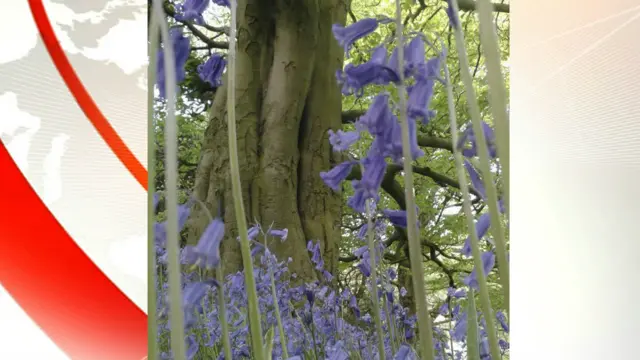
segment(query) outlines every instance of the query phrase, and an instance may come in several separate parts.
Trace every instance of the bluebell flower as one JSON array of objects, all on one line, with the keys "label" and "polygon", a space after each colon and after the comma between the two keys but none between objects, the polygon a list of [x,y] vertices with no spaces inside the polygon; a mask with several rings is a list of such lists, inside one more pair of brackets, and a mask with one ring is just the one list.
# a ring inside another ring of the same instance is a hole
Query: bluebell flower
[{"label": "bluebell flower", "polygon": [[357,258],[364,258],[368,253],[368,245],[364,245],[356,249],[353,253]]},{"label": "bluebell flower", "polygon": [[447,315],[449,311],[449,308],[448,303],[444,302],[440,307],[438,311],[439,314],[445,316],[443,315]]},{"label": "bluebell flower", "polygon": [[374,136],[384,136],[386,132],[394,122],[394,116],[389,105],[389,95],[385,93],[381,93],[374,98],[371,105],[363,116],[359,118],[356,123],[356,127],[362,130],[365,130]]},{"label": "bluebell flower", "polygon": [[465,289],[462,288],[458,289],[453,288],[449,288],[448,291],[448,296],[458,299],[462,298],[466,296],[466,292]]},{"label": "bluebell flower", "polygon": [[388,66],[395,71],[402,71],[405,78],[418,76],[424,72],[425,60],[425,48],[424,43],[421,37],[417,36],[412,39],[409,43],[404,45],[404,63],[401,70],[398,61],[398,48],[396,47],[392,52],[391,56],[388,61]]},{"label": "bluebell flower", "polygon": [[357,211],[362,213],[365,212],[366,201],[370,199],[377,201],[379,198],[379,190],[386,171],[387,164],[383,156],[370,156],[363,159],[361,162],[364,168],[361,180],[355,180],[352,182],[355,192],[353,196],[349,198],[348,205]]},{"label": "bluebell flower", "polygon": [[[415,36],[409,43],[404,45],[404,63],[402,69],[405,78],[413,77],[416,80],[424,80],[429,78],[438,79],[442,82],[444,82],[439,76],[440,62],[439,58],[442,57],[442,54],[427,61],[425,61],[425,46],[424,41],[421,36]],[[388,61],[388,67],[396,71],[400,71],[401,70],[398,64],[398,48],[396,47],[393,51]]]},{"label": "bluebell flower", "polygon": [[324,262],[321,255],[320,243],[318,242],[314,244],[311,240],[307,243],[307,249],[312,255],[311,259],[312,263],[317,266],[315,266],[316,270],[320,271],[324,270]]},{"label": "bluebell flower", "polygon": [[499,345],[502,350],[505,351],[509,349],[510,347],[509,343],[506,341],[502,339],[501,338],[498,342]]},{"label": "bluebell flower", "polygon": [[411,347],[409,345],[405,343],[406,344],[402,344],[396,353],[393,358],[393,360],[412,360],[417,359],[417,357],[415,353]]},{"label": "bluebell flower", "polygon": [[222,75],[226,66],[226,61],[221,55],[217,54],[213,54],[205,63],[198,66],[197,71],[199,76],[202,80],[208,83],[215,88],[219,87],[222,83]]},{"label": "bluebell flower", "polygon": [[181,21],[193,21],[202,26],[205,22],[203,16],[204,11],[209,7],[210,1],[208,0],[185,0],[182,5],[177,6],[179,13],[175,15],[176,20]]},{"label": "bluebell flower", "polygon": [[[398,226],[404,228],[408,227],[407,226],[407,215],[406,210],[396,210],[386,209],[382,211],[384,214],[394,226]],[[420,212],[417,206],[416,207],[416,212]]]},{"label": "bluebell flower", "polygon": [[347,64],[343,70],[339,70],[336,74],[338,84],[342,84],[342,89],[341,91],[343,95],[350,95],[354,94],[360,98],[364,93],[364,86],[375,83],[379,79],[378,74],[375,70],[377,68],[366,63],[359,65]]},{"label": "bluebell flower", "polygon": [[[176,82],[179,83],[183,81],[185,77],[185,65],[187,60],[188,60],[191,47],[189,39],[183,35],[182,28],[171,28],[169,35],[169,43],[173,46],[175,61],[175,66]],[[159,93],[161,98],[166,98],[166,89],[165,64],[164,53],[162,49],[158,50],[157,65],[156,79],[158,86]],[[166,42],[163,46],[167,46]]]},{"label": "bluebell flower", "polygon": [[367,256],[367,258],[363,258],[357,265],[358,268],[365,277],[369,277],[371,274],[371,265],[370,260]]},{"label": "bluebell flower", "polygon": [[459,342],[465,339],[466,338],[467,328],[467,313],[465,312],[460,315],[460,316],[456,321],[456,323],[454,327],[451,331],[451,337],[452,337],[454,341],[458,341]]},{"label": "bluebell flower", "polygon": [[325,184],[335,191],[339,191],[342,183],[351,172],[352,168],[355,163],[352,161],[346,161],[336,166],[327,172],[321,172],[320,175]]},{"label": "bluebell flower", "polygon": [[368,223],[364,223],[360,228],[356,236],[360,239],[364,239],[365,238],[368,231]]},{"label": "bluebell flower", "polygon": [[429,60],[424,66],[421,72],[422,76],[418,77],[415,84],[408,89],[407,113],[410,118],[416,119],[421,118],[424,125],[427,123],[434,117],[435,112],[429,109],[430,103],[432,99],[435,81],[440,68],[440,57],[438,56]]},{"label": "bluebell flower", "polygon": [[347,360],[350,358],[348,353],[345,349],[344,343],[342,341],[338,341],[336,344],[328,349],[327,354],[326,360]]},{"label": "bluebell flower", "polygon": [[423,40],[420,36],[416,36],[405,46],[404,57],[405,64],[404,65],[405,77],[415,76],[422,72],[425,65],[425,45]]},{"label": "bluebell flower", "polygon": [[332,25],[332,31],[339,44],[344,48],[344,52],[348,55],[351,47],[356,41],[370,34],[376,30],[378,26],[378,20],[371,18],[364,18],[346,27],[336,24]]},{"label": "bluebell flower", "polygon": [[409,142],[412,159],[415,160],[420,158],[425,155],[424,151],[420,147],[418,143],[418,136],[417,123],[408,118],[409,140]]},{"label": "bluebell flower", "polygon": [[385,291],[385,293],[387,300],[389,304],[393,304],[394,300],[393,292],[389,291]]},{"label": "bluebell flower", "polygon": [[224,224],[221,219],[216,218],[210,223],[205,230],[196,246],[186,246],[184,251],[188,253],[186,261],[195,265],[202,265],[208,268],[216,268],[220,261],[220,253],[219,248],[224,236]]},{"label": "bluebell flower", "polygon": [[509,331],[509,326],[506,320],[506,318],[503,312],[499,311],[496,312],[496,317],[500,324],[503,330],[508,333]]},{"label": "bluebell flower", "polygon": [[[487,201],[486,190],[483,182],[480,178],[480,175],[469,161],[465,160],[464,165],[468,173],[473,186],[480,195],[483,200]],[[484,213],[477,219],[475,226],[476,233],[478,240],[481,240],[487,233],[491,225],[490,213]],[[471,251],[470,237],[467,237],[461,251],[464,256],[471,256],[472,250]],[[499,200],[498,205],[498,210],[503,214],[505,210],[503,200]],[[493,243],[490,239],[489,243]]]},{"label": "bluebell flower", "polygon": [[472,183],[473,188],[479,193],[482,199],[487,199],[485,187],[483,182],[480,178],[480,175],[469,161],[465,159],[464,162],[464,166],[467,172]]},{"label": "bluebell flower", "polygon": [[461,308],[460,305],[461,304],[457,304],[452,311],[452,315],[455,317],[457,317],[459,313]]},{"label": "bluebell flower", "polygon": [[[178,206],[177,212],[178,222],[178,233],[183,229],[190,214],[190,209],[191,203],[189,202]],[[167,236],[166,229],[166,221],[154,224],[154,236],[156,244],[163,246],[165,245]]]},{"label": "bluebell flower", "polygon": [[386,48],[383,46],[378,46],[372,53],[370,60],[364,63],[357,65],[351,64],[347,64],[344,69],[336,71],[336,76],[338,83],[342,85],[342,91],[343,95],[347,95],[356,94],[356,96],[363,96],[364,87],[371,84],[384,85],[391,83],[396,83],[400,80],[396,71],[387,65],[386,56]]},{"label": "bluebell flower", "polygon": [[229,7],[231,6],[230,1],[231,0],[212,0],[214,4],[218,5],[220,6]]},{"label": "bluebell flower", "polygon": [[287,239],[288,235],[288,229],[271,229],[267,231],[270,236],[278,237],[282,240],[280,241],[284,241]]},{"label": "bluebell flower", "polygon": [[446,0],[448,7],[447,5],[446,13],[448,17],[450,26],[456,30],[459,26],[459,20],[458,16],[454,11],[453,5],[452,4],[452,0]]},{"label": "bluebell flower", "polygon": [[190,360],[194,359],[199,349],[199,344],[194,335],[188,335],[186,341],[187,345],[186,356],[188,360]]},{"label": "bluebell flower", "polygon": [[178,207],[177,213],[178,217],[178,231],[181,231],[185,224],[190,214],[191,201],[179,206]]},{"label": "bluebell flower", "polygon": [[[490,218],[490,213],[484,213],[477,220],[475,225],[475,229],[478,240],[481,240],[487,233],[491,223]],[[470,257],[472,254],[471,242],[471,238],[467,237],[460,253],[465,256]]]},{"label": "bluebell flower", "polygon": [[304,292],[308,302],[312,307],[315,301],[315,295],[313,291],[313,290],[310,289],[306,287]]},{"label": "bluebell flower", "polygon": [[329,137],[329,141],[332,146],[334,151],[340,152],[348,150],[353,144],[359,140],[360,136],[360,131],[351,131],[345,132],[341,130],[335,132],[332,130],[328,130]]},{"label": "bluebell flower", "polygon": [[[253,226],[247,230],[248,239],[251,241],[255,240],[258,235],[260,235],[261,231],[261,227],[259,225],[255,225]],[[235,238],[237,239],[235,240],[239,241],[241,240],[239,236]]]},{"label": "bluebell flower", "polygon": [[[392,161],[396,163],[401,161],[404,156],[403,151],[402,132],[402,128],[398,118],[394,115],[391,115],[388,119],[387,126],[382,134],[376,136],[369,150],[370,154],[380,155],[386,157],[390,157]],[[411,155],[413,160],[420,158],[426,153],[419,147],[417,140],[417,125],[414,120],[409,119],[408,124]]]},{"label": "bluebell flower", "polygon": [[[182,290],[182,305],[185,312],[185,321],[189,318],[193,321],[186,321],[185,327],[189,327],[194,324],[195,318],[194,316],[196,312],[201,312],[203,308],[202,306],[202,302],[206,295],[212,288],[214,286],[220,286],[215,280],[209,280],[207,281],[187,283]],[[165,308],[169,303],[169,299],[167,295],[163,305]],[[161,313],[165,313],[164,308]]]},{"label": "bluebell flower", "polygon": [[394,268],[389,268],[387,271],[387,275],[389,279],[390,280],[394,281],[397,277],[397,274]]},{"label": "bluebell flower", "polygon": [[355,296],[352,295],[349,301],[349,308],[353,311],[356,318],[360,318],[361,314],[360,310],[357,304],[357,300]]},{"label": "bluebell flower", "polygon": [[[493,268],[495,264],[495,254],[491,251],[483,252],[481,256],[483,267],[483,271],[486,277],[489,273]],[[478,290],[478,285],[476,269],[474,268],[470,275],[464,278],[463,281],[466,285],[473,289]]]},{"label": "bluebell flower", "polygon": [[[456,146],[458,150],[461,150],[462,154],[466,157],[473,157],[478,156],[477,147],[476,137],[472,126],[469,123],[462,133],[460,137]],[[483,121],[482,126],[489,152],[489,156],[493,159],[497,156],[497,149],[495,143],[495,135],[493,130],[487,123]],[[467,142],[471,142],[471,148],[466,148],[465,146]]]},{"label": "bluebell flower", "polygon": [[491,360],[490,350],[489,346],[488,337],[484,337],[480,340],[479,349],[480,360]]}]

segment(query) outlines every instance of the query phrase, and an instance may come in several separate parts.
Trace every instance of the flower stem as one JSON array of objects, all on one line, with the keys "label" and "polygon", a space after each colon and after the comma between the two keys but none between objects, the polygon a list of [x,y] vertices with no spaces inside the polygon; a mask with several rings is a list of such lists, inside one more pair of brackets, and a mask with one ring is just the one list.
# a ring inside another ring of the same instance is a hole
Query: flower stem
[{"label": "flower stem", "polygon": [[242,196],[241,181],[239,167],[235,111],[235,72],[237,17],[237,0],[230,1],[231,19],[229,39],[227,78],[228,83],[227,90],[227,103],[228,135],[231,179],[235,216],[241,244],[241,250],[245,275],[245,281],[248,300],[249,324],[250,328],[253,356],[255,360],[264,360],[260,317],[257,293],[253,270],[253,266],[244,207]]},{"label": "flower stem", "polygon": [[271,285],[272,295],[274,302],[274,307],[280,339],[282,349],[283,359],[287,359],[289,358],[287,346],[287,339],[286,334],[283,327],[281,318],[281,314],[278,302],[278,298],[274,274],[270,264],[269,265],[269,272],[271,281]]},{"label": "flower stem", "polygon": [[311,307],[310,309],[311,315],[310,315],[312,320],[310,326],[310,330],[312,338],[313,344],[312,348],[315,360],[321,360],[319,356],[318,355],[317,348],[317,344],[315,332],[315,321],[313,318],[313,308]]},{"label": "flower stem", "polygon": [[226,313],[226,304],[224,290],[224,278],[223,273],[222,262],[220,262],[217,267],[216,272],[217,279],[219,284],[218,295],[219,316],[219,320],[221,324],[221,328],[223,344],[225,359],[232,359],[232,354]]},{"label": "flower stem", "polygon": [[[450,332],[452,329],[453,331],[453,311],[451,305],[452,305],[451,301],[451,297],[448,297],[448,304],[449,316],[448,323]],[[453,341],[453,337],[449,336],[450,347],[451,351],[451,358],[455,360]]]},{"label": "flower stem", "polygon": [[418,327],[421,352],[424,360],[435,360],[433,339],[432,322],[428,309],[424,279],[424,273],[421,247],[418,237],[417,214],[415,210],[416,206],[413,184],[412,156],[410,146],[409,130],[406,103],[406,89],[404,83],[404,73],[403,69],[404,59],[404,43],[401,0],[396,0],[396,30],[398,63],[400,68],[398,72],[400,78],[398,88],[399,119],[401,124],[402,133],[403,166],[404,174],[407,222],[407,234],[409,247],[411,271],[418,316]]},{"label": "flower stem", "polygon": [[[461,152],[454,146],[453,150],[457,173],[458,180],[463,197],[463,208],[470,237],[470,241],[476,274],[479,287],[479,292],[482,310],[487,319],[492,319],[492,313],[488,287],[483,269],[483,265],[480,252],[479,241],[475,227],[474,219],[472,211],[469,189],[462,158]],[[453,145],[458,143],[458,132],[454,99],[453,89],[447,65],[445,63],[444,68],[448,105],[450,124]],[[490,347],[490,351],[493,359],[500,359],[497,335],[494,326],[487,320],[487,332]],[[469,296],[473,296],[471,290]]]},{"label": "flower stem", "polygon": [[375,241],[375,235],[371,203],[367,200],[366,208],[368,223],[367,235],[368,241],[368,248],[371,271],[370,282],[371,280],[371,294],[373,305],[373,313],[377,336],[378,343],[377,346],[380,360],[385,360],[384,337],[382,326],[378,293],[376,256]]},{"label": "flower stem", "polygon": [[174,52],[169,33],[169,29],[161,2],[157,0],[153,2],[153,15],[157,17],[160,30],[165,46],[163,48],[164,53],[167,103],[167,117],[165,123],[165,173],[167,218],[166,223],[166,244],[167,248],[171,333],[171,348],[175,360],[186,360],[185,351],[184,324],[184,314],[182,308],[182,294],[181,277],[179,261],[179,247],[177,209],[177,145],[176,100],[176,81]]},{"label": "flower stem", "polygon": [[477,316],[477,312],[475,304],[475,296],[474,292],[471,288],[468,293],[467,316],[467,360],[480,360],[479,347],[478,324]]},{"label": "flower stem", "polygon": [[[459,58],[461,77],[465,87],[465,95],[466,95],[474,133],[479,151],[479,163],[487,195],[487,204],[489,209],[490,219],[490,228],[495,243],[500,277],[505,305],[505,309],[508,314],[509,308],[509,267],[506,252],[506,245],[504,232],[498,207],[498,197],[489,160],[489,153],[483,128],[479,106],[477,100],[465,47],[464,35],[460,26],[454,28],[457,50]],[[452,5],[454,8],[454,14],[458,15],[458,7],[457,0],[452,0]]]},{"label": "flower stem", "polygon": [[487,80],[489,88],[489,101],[491,108],[495,127],[498,153],[502,170],[502,177],[504,185],[503,192],[505,212],[506,219],[509,219],[510,162],[509,143],[509,120],[507,112],[508,97],[502,72],[499,45],[495,27],[493,23],[492,6],[490,0],[478,0],[477,5],[477,10],[479,21],[479,29],[482,46],[484,50],[485,59],[485,63],[487,70]]},{"label": "flower stem", "polygon": [[[225,359],[231,359],[232,356],[226,312],[226,301],[224,291],[224,282],[223,263],[221,258],[215,270],[215,275],[219,285],[218,291],[218,305],[219,309],[218,313],[221,326],[223,349],[225,355]],[[212,214],[203,202],[197,198],[193,197],[194,202],[198,204],[203,210],[207,216],[210,223],[214,221]],[[202,272],[202,268],[199,268],[200,278],[202,279],[203,275]]]},{"label": "flower stem", "polygon": [[391,346],[392,350],[392,354],[395,354],[398,348],[396,342],[395,329],[395,325],[393,319],[393,314],[391,314],[391,306],[388,301],[386,295],[383,298],[383,304],[385,311],[387,325],[389,332],[390,340],[389,342]]},{"label": "flower stem", "polygon": [[158,43],[157,18],[152,16],[151,21],[151,29],[150,40],[148,51],[149,62],[147,75],[148,109],[148,132],[147,136],[148,144],[147,150],[148,186],[148,227],[147,231],[148,239],[147,249],[148,275],[147,279],[148,283],[148,358],[152,360],[158,359],[157,290],[156,278],[157,276],[154,226],[155,210],[154,202],[155,182],[155,134],[154,105],[155,99],[154,95],[156,60],[155,55],[159,47]]}]

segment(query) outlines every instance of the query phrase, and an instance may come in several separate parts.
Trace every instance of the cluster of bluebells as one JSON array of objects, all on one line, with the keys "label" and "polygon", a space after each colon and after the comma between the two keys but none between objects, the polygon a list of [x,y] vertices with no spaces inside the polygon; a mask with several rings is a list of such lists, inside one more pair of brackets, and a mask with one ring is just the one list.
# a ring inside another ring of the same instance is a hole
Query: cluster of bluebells
[{"label": "cluster of bluebells", "polygon": [[[443,52],[429,59],[426,58],[426,39],[421,35],[417,35],[403,45],[404,61],[401,67],[398,61],[398,48],[394,49],[389,57],[385,44],[380,45],[373,50],[369,61],[361,64],[348,64],[335,75],[344,95],[362,96],[367,85],[399,85],[403,80],[408,86],[407,111],[411,157],[416,160],[424,155],[424,151],[418,146],[417,137],[419,123],[428,124],[436,114],[429,108],[436,82],[442,82],[440,75]],[[365,131],[374,139],[364,157],[358,161],[348,160],[321,174],[323,181],[334,190],[339,190],[342,183],[352,171],[353,166],[360,166],[362,170],[361,180],[352,180],[354,195],[348,199],[348,205],[357,212],[365,213],[367,203],[376,204],[379,200],[380,188],[386,172],[388,161],[395,163],[403,161],[402,127],[390,94],[384,91],[376,95],[366,113],[356,121],[354,131],[329,131],[329,139],[334,151],[346,151],[359,140]],[[381,23],[386,23],[387,19],[366,18],[346,27],[333,25],[333,33],[338,42],[348,54],[354,42],[374,32]],[[406,212],[402,210],[387,210],[383,212],[395,225],[406,227]]]},{"label": "cluster of bluebells", "polygon": [[[212,2],[217,5],[226,7],[230,7],[230,0],[185,0],[183,3],[175,5],[176,11],[175,19],[182,22],[194,22],[201,25],[206,24],[203,15],[204,11],[210,6]],[[169,39],[168,44],[173,45],[175,66],[176,82],[181,83],[186,77],[185,70],[185,66],[191,51],[191,45],[189,39],[183,35],[182,27],[172,27],[169,32]],[[221,86],[221,78],[227,64],[223,55],[214,53],[204,62],[197,67],[197,72],[200,79],[214,88]],[[165,56],[163,50],[159,49],[157,55],[156,81],[158,86],[160,98],[166,98]]]},{"label": "cluster of bluebells", "polygon": [[[337,360],[350,358],[352,354],[360,354],[366,358],[375,358],[372,345],[375,339],[370,315],[361,313],[356,296],[347,288],[339,290],[331,286],[334,275],[325,270],[319,244],[309,240],[307,247],[313,264],[320,275],[320,280],[297,286],[291,285],[296,276],[288,271],[288,263],[292,260],[280,261],[269,251],[268,241],[286,241],[287,230],[264,229],[256,225],[248,230],[254,264],[254,274],[263,330],[275,328],[277,324],[275,303],[279,308],[286,339],[286,347],[291,360],[312,358]],[[182,289],[188,359],[194,359],[199,354],[208,358],[224,359],[221,349],[222,330],[218,315],[217,291],[224,291],[226,311],[234,359],[250,358],[248,315],[248,302],[243,271],[226,276],[223,283],[204,277],[202,271],[190,271],[182,274]],[[224,235],[224,225],[221,219],[217,218],[212,220],[195,246],[186,246],[181,249],[180,258],[182,265],[195,265],[200,269],[211,269],[219,265],[221,260],[219,248]],[[156,285],[159,291],[157,301],[160,318],[158,333],[159,342],[165,350],[161,356],[169,360],[172,356],[167,350],[169,339],[168,304],[166,274],[166,234],[164,221],[155,224],[157,268]],[[390,307],[395,329],[402,336],[396,339],[404,344],[396,352],[403,356],[398,359],[415,359],[409,344],[414,335],[415,318],[408,315],[407,309],[403,309],[389,291]],[[178,207],[179,229],[184,225],[189,216],[191,202]],[[274,359],[282,359],[281,335],[276,331],[272,355]],[[387,339],[387,355],[392,356],[391,339]],[[273,299],[273,285],[278,296]]]},{"label": "cluster of bluebells", "polygon": [[[483,201],[487,201],[486,191],[482,180],[479,174],[471,162],[465,159],[464,166],[470,178],[472,185]],[[475,229],[478,241],[486,237],[488,242],[491,247],[494,245],[491,239],[486,236],[491,224],[490,213],[486,212],[478,218],[475,225]],[[495,265],[495,256],[494,251],[490,250],[481,253],[481,259],[485,276],[489,274]],[[478,291],[478,285],[476,272],[476,268],[469,275],[463,279],[464,284]],[[465,241],[460,253],[466,257],[472,257],[471,239],[469,235]],[[494,140],[493,133],[490,127],[483,122],[486,139],[492,144]],[[503,201],[499,199],[498,204],[498,208],[501,213],[505,212]],[[495,158],[496,155],[495,146],[491,145],[489,148],[491,157]],[[469,137],[473,136],[469,126],[465,132]],[[475,150],[475,145],[471,148]]]},{"label": "cluster of bluebells", "polygon": [[[408,94],[407,111],[410,146],[412,159],[418,159],[424,155],[417,142],[417,132],[418,120],[423,124],[428,124],[435,114],[429,107],[434,91],[434,83],[444,81],[440,76],[442,59],[446,56],[444,49],[434,57],[426,59],[425,37],[417,35],[404,45],[404,64],[399,67],[396,47],[388,58],[384,43],[374,49],[369,61],[359,65],[349,64],[336,73],[344,95],[362,95],[365,86],[399,84],[401,78],[412,84],[407,87]],[[387,159],[396,163],[403,160],[401,127],[389,93],[382,92],[375,96],[369,108],[364,115],[357,120],[353,131],[329,131],[329,140],[335,151],[346,151],[361,138],[361,132],[367,132],[374,138],[364,158],[358,161],[348,160],[319,175],[327,185],[334,190],[339,190],[342,183],[350,174],[353,167],[358,165],[363,168],[361,179],[352,181],[354,195],[349,198],[348,205],[356,211],[363,213],[367,201],[378,202],[381,186],[387,166]],[[381,21],[373,18],[366,18],[346,27],[334,24],[333,31],[335,37],[347,54],[354,42],[376,30]],[[462,133],[456,146],[466,158],[477,157],[477,141],[470,123]],[[473,186],[486,202],[486,193],[480,176],[471,163],[465,159],[465,166],[470,176]],[[395,226],[407,227],[406,210],[396,210],[384,209],[383,213]],[[491,127],[483,122],[483,129],[491,157],[496,158],[495,136]],[[483,238],[490,227],[490,215],[486,213],[479,217],[476,227],[478,238]],[[486,272],[493,268],[495,257],[492,251],[482,254]],[[470,239],[467,239],[461,252],[466,256],[471,256]],[[464,280],[466,285],[477,286],[474,272]],[[504,211],[502,203],[499,208]]]},{"label": "cluster of bluebells", "polygon": [[[444,82],[440,75],[441,63],[446,54],[444,49],[433,58],[426,58],[425,38],[418,34],[404,45],[404,64],[398,64],[397,47],[388,58],[384,43],[373,50],[369,61],[359,65],[349,64],[336,73],[344,95],[362,96],[366,85],[399,85],[402,78],[406,82],[408,94],[407,111],[411,159],[418,159],[424,155],[417,142],[418,121],[427,125],[436,114],[429,107],[436,82]],[[373,141],[364,158],[358,161],[348,160],[319,175],[328,186],[338,192],[342,183],[351,173],[353,166],[359,166],[363,169],[361,179],[351,182],[355,193],[348,201],[348,205],[357,212],[365,212],[366,201],[378,202],[380,189],[387,166],[387,159],[395,163],[403,160],[401,128],[396,109],[392,106],[390,94],[383,91],[374,97],[369,108],[363,116],[357,120],[353,131],[329,131],[329,140],[335,152],[346,151],[361,138],[362,131],[372,135]],[[333,25],[334,35],[347,54],[354,42],[374,32],[382,21],[368,17],[347,27]],[[467,125],[455,147],[468,159],[478,156],[476,136],[471,125]],[[464,164],[474,188],[483,200],[487,201],[486,192],[479,174],[470,161],[465,159]],[[466,318],[462,317],[457,306],[451,316],[455,318],[457,324],[451,335],[456,341],[463,341],[466,333]],[[407,227],[406,211],[385,209],[383,213],[394,226]],[[493,130],[486,122],[481,123],[491,159],[495,159],[497,155]],[[357,265],[367,278],[370,274],[367,246],[355,250],[355,255],[363,260]],[[479,240],[485,236],[490,226],[490,215],[486,213],[480,216],[476,224],[476,230]],[[490,250],[481,254],[484,274],[488,275],[495,266],[495,254]],[[477,274],[475,269],[461,281],[470,288],[478,290]],[[488,359],[488,342],[484,328],[486,324],[481,326],[481,354],[483,359]],[[448,344],[435,340],[436,352],[443,358]],[[470,237],[467,239],[461,251],[464,256],[471,257]],[[457,26],[458,20],[449,7],[448,12],[452,26]],[[497,313],[504,330],[508,331],[503,314]],[[505,351],[509,345],[502,339],[500,344]],[[504,206],[500,200],[499,209],[504,213]]]},{"label": "cluster of bluebells", "polygon": [[[467,295],[465,289],[458,289],[450,288],[447,295],[448,301],[442,304],[439,310],[439,315],[450,318],[454,324],[448,335],[454,344],[460,344],[460,347],[452,350],[446,341],[440,341],[440,345],[436,342],[436,353],[438,359],[445,359],[452,355],[454,359],[459,360],[464,359],[465,352],[462,350],[467,348],[468,313],[462,309],[462,302],[464,302]],[[489,342],[487,332],[487,322],[481,311],[477,313],[478,325],[478,344],[480,360],[490,360]],[[502,354],[506,354],[509,349],[509,344],[504,338],[509,334],[509,328],[506,316],[499,310],[496,314],[496,319],[499,326],[498,331],[504,335],[500,338],[498,343]],[[436,337],[444,335],[436,330]],[[492,319],[489,324],[495,323]],[[446,355],[448,349],[450,355]]]},{"label": "cluster of bluebells", "polygon": [[[269,241],[286,241],[288,233],[285,229],[265,229],[257,225],[248,230],[263,330],[277,329],[276,308],[277,304],[285,335],[284,339],[275,331],[272,359],[283,359],[282,342],[285,343],[290,360],[314,359],[343,360],[359,357],[369,359],[378,359],[376,334],[371,314],[361,310],[359,301],[348,287],[340,289],[335,286],[332,274],[325,269],[319,243],[309,241],[307,247],[313,264],[319,275],[319,280],[301,285],[293,285],[296,275],[288,271],[290,260],[280,262],[269,249]],[[182,303],[185,320],[185,337],[188,359],[206,358],[225,359],[222,350],[222,329],[219,319],[218,291],[224,291],[226,316],[232,349],[233,359],[251,359],[248,319],[248,300],[245,285],[245,275],[242,271],[228,275],[221,284],[206,276],[202,270],[216,268],[221,262],[220,245],[225,235],[224,222],[216,217],[209,224],[196,245],[182,247],[179,258],[183,266],[195,265],[195,271],[185,271],[182,275]],[[408,295],[404,289],[397,290],[391,283],[398,279],[395,270],[390,268],[381,274],[374,292],[383,302],[381,316],[385,321],[383,327],[386,357],[400,360],[419,359],[414,351],[416,320],[400,303],[401,297]],[[169,347],[168,290],[166,271],[166,231],[164,222],[156,222],[155,233],[157,266],[156,277],[158,311],[160,318],[157,336],[164,359],[172,359]],[[456,326],[450,330],[434,327],[434,342],[439,360],[452,358],[463,359],[467,317],[457,304],[449,313],[448,306],[440,307],[441,316],[450,316]],[[178,220],[180,230],[190,215],[191,201],[178,206]],[[486,353],[486,323],[480,320],[481,348]],[[452,300],[464,300],[465,290],[450,289],[449,296]],[[383,234],[385,223],[377,222],[375,234]],[[503,315],[497,314],[504,331],[509,332]],[[366,258],[368,249],[362,247],[356,251]],[[505,340],[500,340],[504,351],[509,347]],[[454,350],[449,347],[451,339],[456,345]],[[367,232],[365,227],[358,235],[362,236]],[[489,360],[486,354],[482,360]],[[372,271],[361,269],[364,273]]]}]

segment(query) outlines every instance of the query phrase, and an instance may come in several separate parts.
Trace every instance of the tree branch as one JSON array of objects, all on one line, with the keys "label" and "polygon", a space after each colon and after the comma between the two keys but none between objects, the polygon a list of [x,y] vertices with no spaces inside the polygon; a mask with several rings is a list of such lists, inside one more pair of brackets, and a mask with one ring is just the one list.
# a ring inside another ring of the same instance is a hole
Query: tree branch
[{"label": "tree branch", "polygon": [[[442,149],[450,151],[453,151],[453,147],[451,141],[447,139],[441,138],[422,135],[418,135],[418,145],[422,147],[428,147]],[[365,111],[359,110],[349,110],[342,112],[341,118],[343,124],[354,123],[358,118],[365,114]]]},{"label": "tree branch", "polygon": [[342,112],[342,117],[341,115],[342,122],[343,124],[354,123],[359,117],[363,116],[366,112],[365,110],[348,110]]},{"label": "tree branch", "polygon": [[[175,20],[178,22],[185,25],[191,32],[195,36],[203,42],[210,48],[222,49],[226,50],[229,46],[227,41],[215,41],[211,39],[205,34],[201,31],[191,22]],[[164,9],[167,15],[175,19],[176,14],[175,10],[165,4]],[[226,28],[219,28],[207,25],[202,26],[213,31],[224,32]]]},{"label": "tree branch", "polygon": [[[430,178],[439,185],[446,187],[446,186],[458,189],[460,189],[460,184],[455,180],[445,175],[436,172],[427,167],[421,167],[413,166],[413,172]],[[387,174],[385,174],[385,180],[387,176],[393,176],[399,172],[403,170],[401,165],[391,164],[387,168]],[[481,197],[479,193],[474,187],[469,187],[469,192],[477,197]],[[389,173],[393,173],[392,175]]]},{"label": "tree branch", "polygon": [[[476,9],[476,2],[472,0],[458,0],[458,5],[460,10],[463,11],[475,11]],[[503,4],[493,3],[493,11],[501,13],[510,13],[510,5],[508,4]],[[446,1],[448,0],[444,0],[442,1]]]}]

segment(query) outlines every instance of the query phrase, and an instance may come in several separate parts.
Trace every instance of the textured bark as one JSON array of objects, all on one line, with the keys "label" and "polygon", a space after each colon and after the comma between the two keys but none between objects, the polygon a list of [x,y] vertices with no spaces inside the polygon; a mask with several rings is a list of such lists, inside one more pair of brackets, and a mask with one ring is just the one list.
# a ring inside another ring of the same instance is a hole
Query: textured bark
[{"label": "textured bark", "polygon": [[338,264],[338,251],[337,242],[341,237],[341,220],[340,216],[341,196],[335,193],[324,184],[318,175],[320,171],[324,171],[342,159],[332,159],[333,154],[328,139],[328,129],[341,129],[341,94],[336,86],[335,71],[343,66],[343,50],[334,39],[329,24],[344,23],[346,16],[346,6],[338,1],[322,1],[319,10],[319,32],[317,48],[319,58],[315,63],[314,73],[300,132],[301,139],[299,149],[300,155],[298,197],[298,207],[304,232],[308,240],[321,240],[321,248],[326,267],[334,274]]},{"label": "textured bark", "polygon": [[[334,242],[339,239],[340,197],[325,186],[319,178],[319,172],[331,168],[332,162],[327,130],[340,128],[341,99],[334,75],[343,62],[342,54],[331,33],[332,23],[344,23],[346,14],[344,4],[336,0],[241,0],[238,5],[238,38],[236,94],[236,109],[239,157],[243,195],[247,220],[265,227],[287,228],[290,234],[285,242],[273,241],[269,246],[280,259],[293,258],[289,268],[303,280],[316,277],[305,245],[308,240],[320,241],[329,271],[336,269],[337,257]],[[226,273],[240,270],[242,265],[239,243],[235,240],[238,235],[230,190],[228,139],[226,112],[226,89],[224,85],[216,93],[209,117],[196,177],[194,195],[205,203],[212,214],[218,213],[219,200],[224,199],[227,233],[221,249]],[[196,207],[189,225],[188,243],[195,243],[210,220],[205,212]]]},{"label": "textured bark", "polygon": [[398,280],[399,284],[407,290],[406,296],[400,298],[401,305],[405,308],[408,308],[411,314],[416,314],[416,303],[415,294],[414,290],[410,265],[409,256],[408,246],[404,246],[402,250],[407,260],[400,263],[400,265],[398,268]]}]

